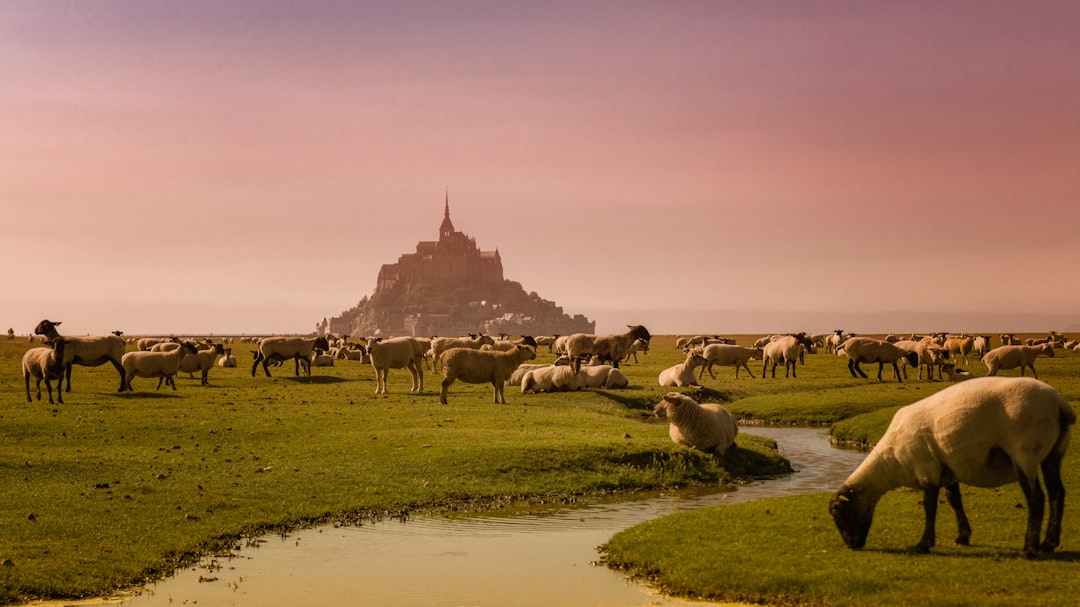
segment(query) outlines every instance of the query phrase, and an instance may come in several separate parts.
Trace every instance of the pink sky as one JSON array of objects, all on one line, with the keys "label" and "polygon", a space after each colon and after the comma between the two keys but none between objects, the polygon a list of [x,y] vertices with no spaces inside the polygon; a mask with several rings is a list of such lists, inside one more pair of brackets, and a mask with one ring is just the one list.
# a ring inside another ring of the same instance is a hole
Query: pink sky
[{"label": "pink sky", "polygon": [[1065,2],[385,2],[14,1],[0,2],[0,202],[4,269],[0,322],[26,334],[42,318],[60,319],[72,334],[124,330],[129,333],[305,332],[372,293],[379,267],[436,235],[448,187],[453,222],[486,250],[500,249],[507,278],[598,321],[598,331],[619,331],[622,322],[647,322],[654,333],[779,331],[791,328],[739,324],[736,313],[709,315],[706,311],[813,312],[818,332],[854,313],[934,312],[948,319],[1038,313],[1080,319],[1080,111],[1080,4]]}]

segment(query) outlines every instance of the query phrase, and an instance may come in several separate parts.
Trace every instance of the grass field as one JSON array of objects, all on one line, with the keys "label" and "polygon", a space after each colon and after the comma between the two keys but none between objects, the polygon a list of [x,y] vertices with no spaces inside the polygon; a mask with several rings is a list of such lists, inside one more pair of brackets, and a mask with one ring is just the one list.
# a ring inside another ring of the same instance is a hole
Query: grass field
[{"label": "grass field", "polygon": [[[490,387],[454,383],[447,405],[438,405],[438,376],[427,373],[424,392],[410,395],[408,372],[392,371],[389,395],[376,396],[371,366],[345,360],[330,368],[315,368],[311,378],[294,378],[291,366],[273,368],[274,378],[251,377],[246,345],[235,345],[240,368],[212,370],[209,388],[180,376],[177,390],[154,391],[156,380],[134,379],[135,393],[116,394],[117,374],[111,367],[75,368],[73,389],[62,404],[27,403],[18,364],[26,342],[0,342],[0,563],[0,602],[99,595],[166,574],[201,554],[230,550],[239,542],[266,532],[329,521],[348,522],[425,510],[491,509],[519,499],[568,500],[581,495],[723,482],[782,470],[785,464],[766,441],[740,435],[738,451],[723,462],[669,442],[666,424],[651,417],[651,408],[668,389],[655,385],[658,371],[683,359],[672,337],[656,337],[650,353],[623,367],[632,384],[627,390],[525,396],[509,387],[506,406],[492,404]],[[651,539],[635,549],[613,540],[608,559],[633,573],[650,575],[662,588],[682,594],[741,599],[848,604],[866,587],[864,578],[847,580],[836,572],[850,569],[857,559],[882,559],[882,572],[925,564],[930,580],[906,576],[876,579],[869,587],[892,593],[865,596],[918,596],[928,583],[946,588],[957,583],[937,555],[920,559],[907,552],[922,526],[915,495],[898,493],[880,506],[871,544],[891,538],[889,512],[907,505],[910,512],[895,514],[895,546],[881,551],[847,552],[824,512],[825,495],[699,514],[718,535],[681,536],[682,519],[656,521],[663,541]],[[721,367],[702,389],[684,390],[699,399],[724,402],[738,417],[760,423],[828,424],[851,419],[846,439],[868,440],[895,409],[946,387],[941,382],[853,380],[843,358],[810,354],[795,378],[765,378],[734,377],[734,369]],[[1001,541],[970,559],[947,559],[974,568],[994,559],[1013,567],[1072,566],[1071,538],[1077,522],[1068,508],[1062,549],[1051,563],[1014,564],[1021,536],[1008,529],[1023,524],[1013,507],[1020,494],[1001,489],[1001,524],[983,522],[982,499],[994,503],[995,495],[968,498],[976,542],[989,541],[990,527],[1001,527]],[[1037,361],[1038,372],[1074,402],[1080,399],[1080,357],[1070,354]],[[835,574],[835,583],[816,593],[818,583],[792,574],[805,564],[784,557],[794,550],[813,561],[816,576]],[[674,565],[654,566],[652,546],[670,546]],[[1000,597],[1031,590],[999,575]],[[541,347],[540,361],[554,358]]]}]

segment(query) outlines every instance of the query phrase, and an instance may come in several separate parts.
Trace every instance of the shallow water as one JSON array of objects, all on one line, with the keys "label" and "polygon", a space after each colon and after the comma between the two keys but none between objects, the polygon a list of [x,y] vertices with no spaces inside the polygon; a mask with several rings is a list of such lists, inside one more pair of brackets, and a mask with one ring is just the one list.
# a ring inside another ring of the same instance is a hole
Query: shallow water
[{"label": "shallow water", "polygon": [[863,453],[830,447],[826,429],[751,427],[740,431],[774,438],[797,471],[790,476],[744,485],[733,491],[672,492],[619,499],[585,501],[576,505],[466,516],[414,517],[405,522],[388,521],[355,527],[322,527],[264,539],[255,548],[243,548],[237,557],[208,559],[118,603],[126,607],[173,607],[181,605],[257,607],[352,604],[427,607],[464,605],[629,607],[688,605],[692,604],[651,594],[648,588],[628,581],[620,574],[593,564],[598,558],[597,548],[618,531],[644,521],[695,508],[785,495],[834,491],[864,457]]}]

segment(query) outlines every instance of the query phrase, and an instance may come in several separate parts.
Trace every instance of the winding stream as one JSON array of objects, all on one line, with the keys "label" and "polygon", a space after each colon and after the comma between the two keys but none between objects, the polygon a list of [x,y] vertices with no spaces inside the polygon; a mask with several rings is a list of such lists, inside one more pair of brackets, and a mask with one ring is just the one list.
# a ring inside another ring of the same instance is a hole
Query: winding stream
[{"label": "winding stream", "polygon": [[751,427],[741,431],[772,437],[797,470],[793,475],[750,484],[729,492],[674,492],[637,496],[633,501],[597,499],[577,505],[453,517],[413,517],[408,522],[388,521],[355,527],[322,527],[264,539],[257,547],[242,549],[237,557],[208,559],[118,603],[126,607],[174,607],[180,605],[263,607],[349,604],[427,607],[459,605],[632,607],[690,605],[682,601],[658,596],[605,567],[591,564],[599,557],[596,548],[620,530],[644,521],[700,507],[794,494],[833,491],[859,463],[865,454],[831,447],[825,429]]}]

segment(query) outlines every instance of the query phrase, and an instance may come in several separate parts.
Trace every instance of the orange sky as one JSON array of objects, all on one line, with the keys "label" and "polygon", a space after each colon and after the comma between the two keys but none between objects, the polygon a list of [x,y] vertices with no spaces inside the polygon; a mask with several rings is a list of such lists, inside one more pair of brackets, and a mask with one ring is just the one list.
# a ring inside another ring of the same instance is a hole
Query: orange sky
[{"label": "orange sky", "polygon": [[718,314],[710,326],[688,326],[669,310],[815,312],[814,321],[901,310],[941,313],[946,320],[1035,313],[1080,318],[1079,227],[1080,153],[1080,5],[1060,2],[865,3],[861,2],[502,2],[40,2],[0,2],[0,197],[5,265],[0,320],[24,334],[44,317],[63,320],[71,332],[303,332],[372,293],[378,268],[436,236],[447,186],[455,226],[502,255],[507,277],[614,332],[624,322],[650,322],[654,333],[792,330],[739,323],[737,314]]}]

